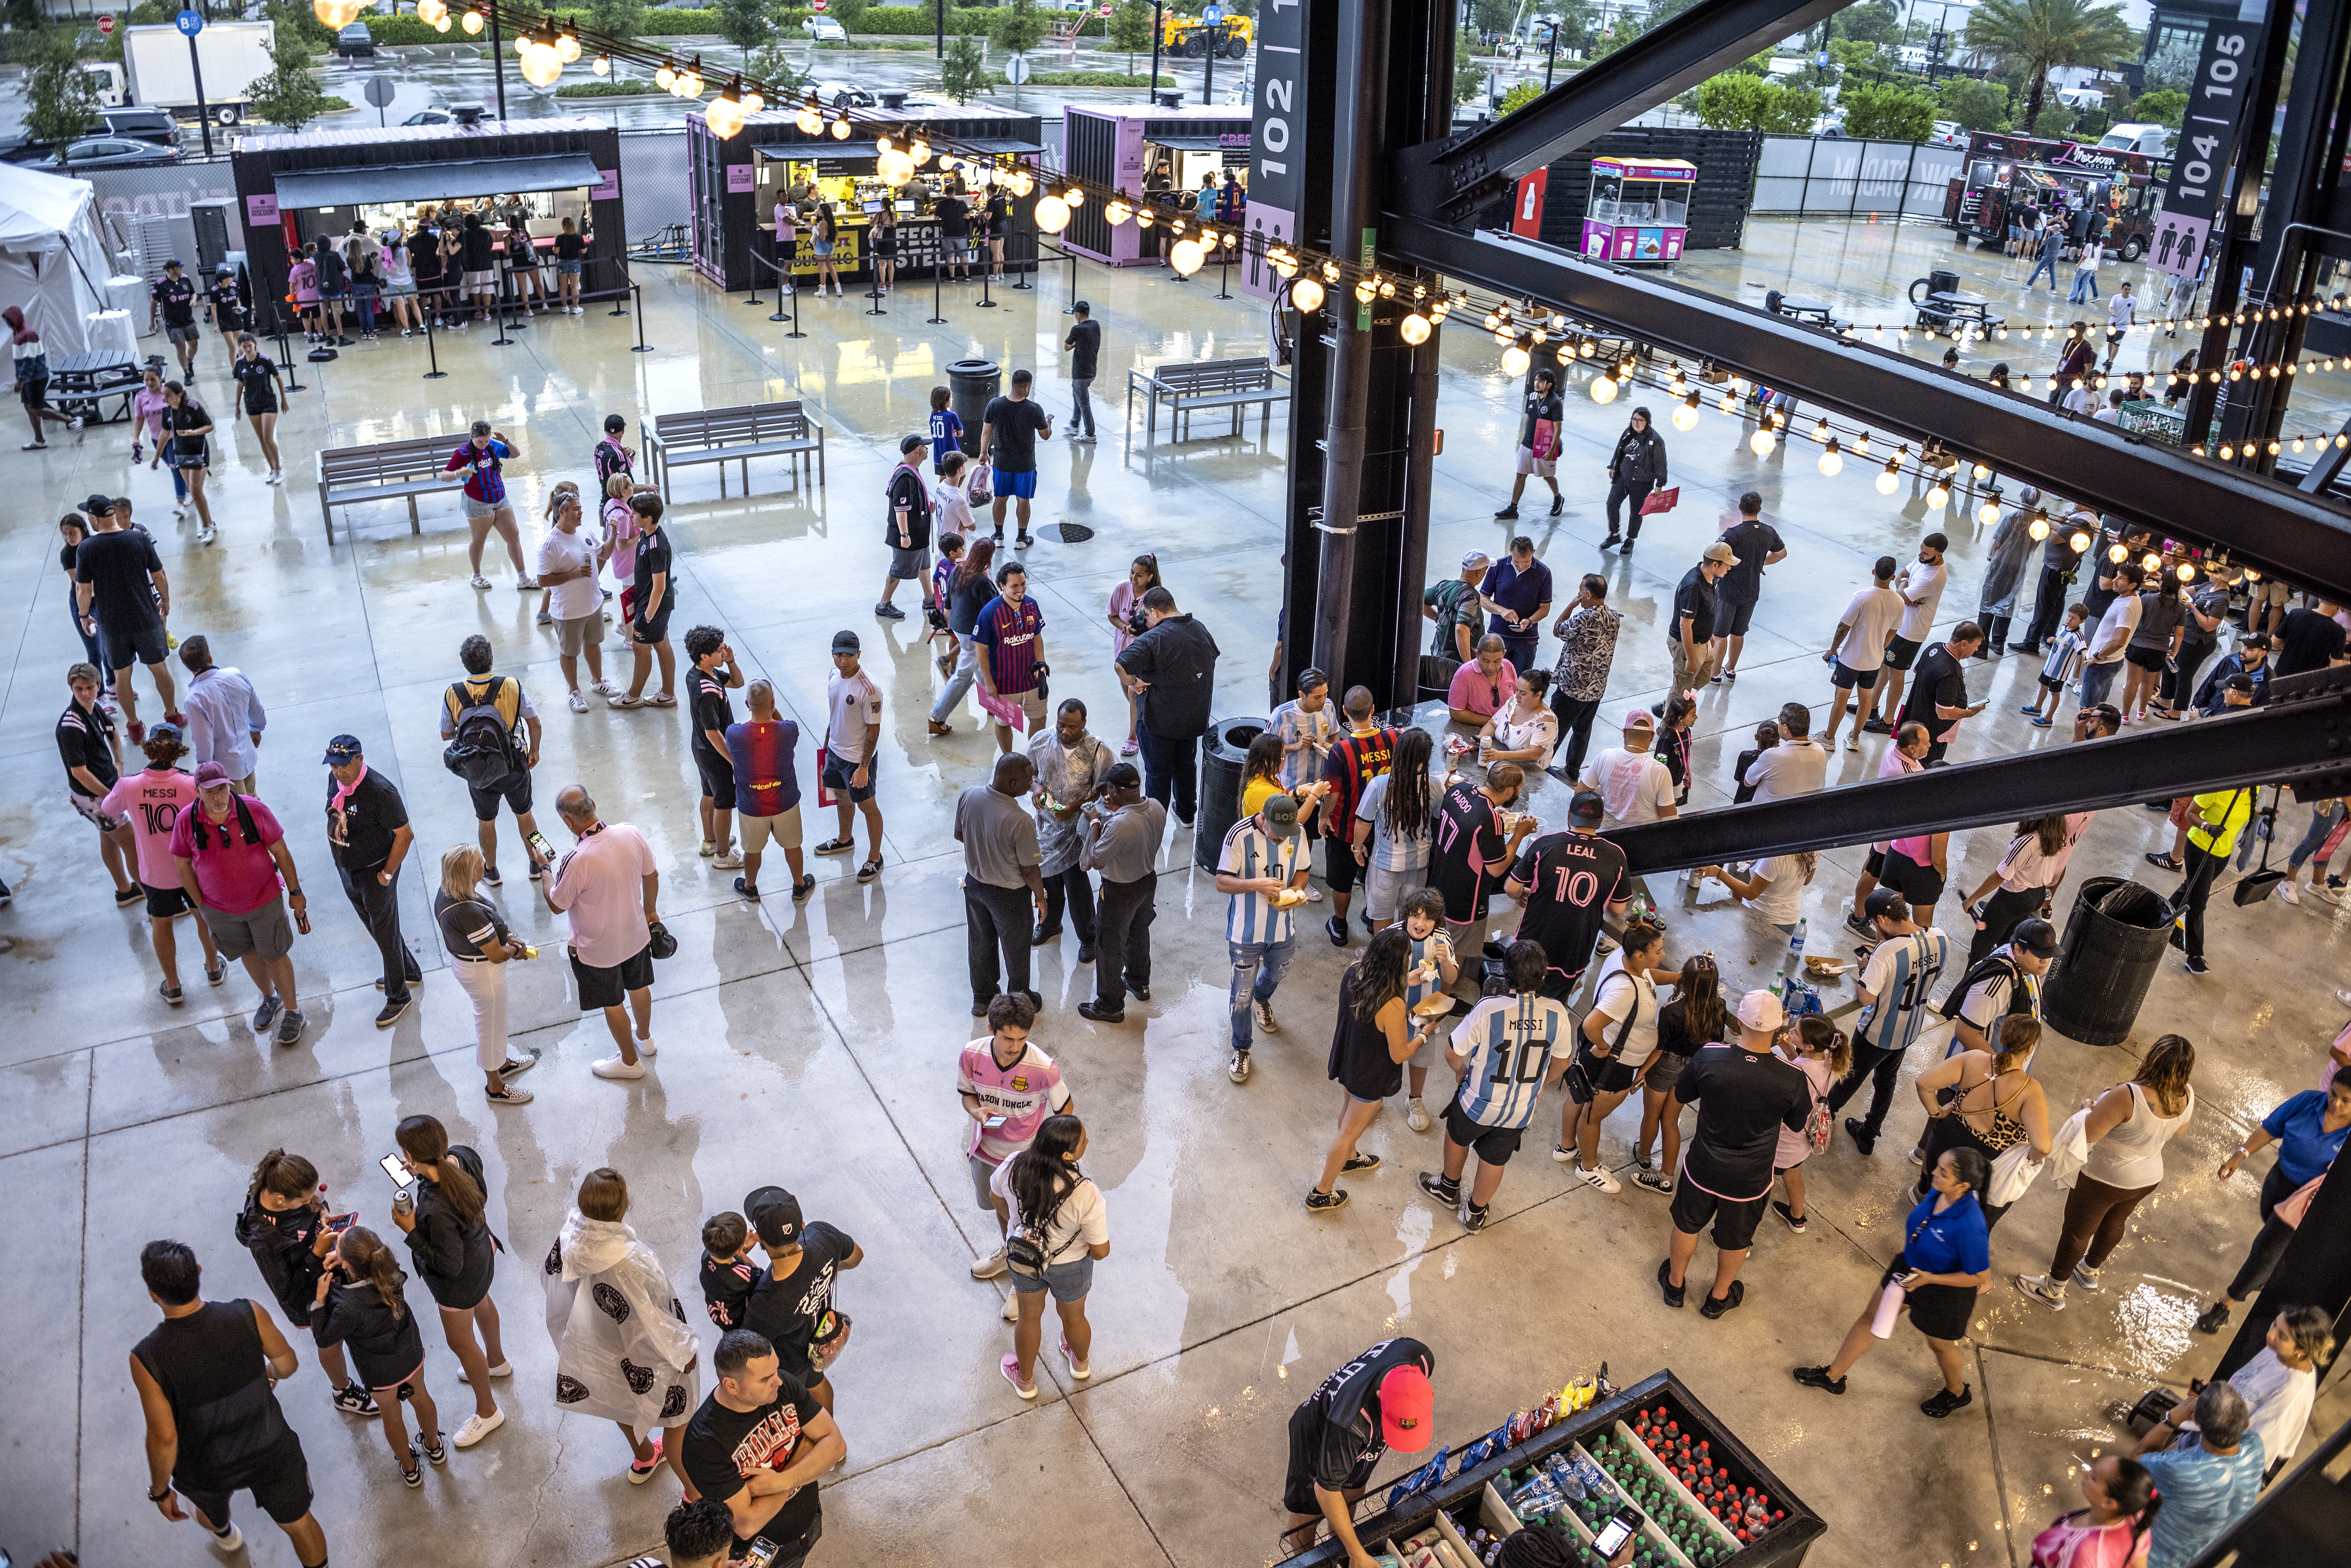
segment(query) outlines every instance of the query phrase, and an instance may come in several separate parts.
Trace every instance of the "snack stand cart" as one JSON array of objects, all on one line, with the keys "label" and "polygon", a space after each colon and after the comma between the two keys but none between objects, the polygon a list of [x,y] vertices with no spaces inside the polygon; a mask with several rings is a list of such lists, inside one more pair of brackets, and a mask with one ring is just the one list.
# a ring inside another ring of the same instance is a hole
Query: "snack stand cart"
[{"label": "snack stand cart", "polygon": [[[1801,1563],[1827,1525],[1778,1480],[1670,1371],[1662,1371],[1535,1431],[1544,1408],[1526,1412],[1466,1448],[1456,1466],[1445,1451],[1388,1490],[1367,1494],[1353,1525],[1367,1552],[1405,1568],[1448,1563],[1477,1568],[1499,1539],[1546,1518],[1588,1549],[1594,1526],[1629,1500],[1643,1515],[1635,1563],[1656,1568],[1776,1568]],[[1327,1538],[1287,1561],[1290,1568],[1337,1568],[1347,1561],[1341,1544]]]},{"label": "snack stand cart", "polygon": [[1681,160],[1641,160],[1602,156],[1592,161],[1592,190],[1583,229],[1582,252],[1586,257],[1621,263],[1668,265],[1680,257],[1686,237],[1689,200],[1698,174],[1698,166]]},{"label": "snack stand cart", "polygon": [[[1154,175],[1165,179],[1173,193],[1198,192],[1204,175],[1216,174],[1221,185],[1224,170],[1238,170],[1245,184],[1253,144],[1252,121],[1219,106],[1137,110],[1070,104],[1063,108],[1064,142],[1061,168],[1070,176],[1124,194],[1138,204]],[[1146,245],[1151,234],[1134,225],[1110,226],[1094,203],[1076,209],[1061,242],[1080,256],[1113,266],[1135,265],[1156,259]]]}]

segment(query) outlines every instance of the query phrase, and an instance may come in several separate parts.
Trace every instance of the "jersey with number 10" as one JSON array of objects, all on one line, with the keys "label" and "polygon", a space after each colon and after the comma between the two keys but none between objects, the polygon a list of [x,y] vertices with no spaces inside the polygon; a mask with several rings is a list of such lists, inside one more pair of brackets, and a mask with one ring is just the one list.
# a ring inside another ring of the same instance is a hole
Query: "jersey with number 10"
[{"label": "jersey with number 10", "polygon": [[1542,836],[1523,848],[1512,869],[1510,880],[1528,885],[1517,939],[1536,941],[1544,948],[1549,970],[1561,980],[1572,980],[1588,967],[1608,906],[1631,896],[1625,853],[1614,843],[1597,835],[1568,831]]},{"label": "jersey with number 10", "polygon": [[1531,1120],[1550,1059],[1571,1054],[1574,1040],[1574,1019],[1567,1007],[1535,992],[1482,999],[1451,1035],[1451,1045],[1465,1063],[1458,1097],[1464,1114],[1480,1125],[1503,1129],[1523,1129]]}]

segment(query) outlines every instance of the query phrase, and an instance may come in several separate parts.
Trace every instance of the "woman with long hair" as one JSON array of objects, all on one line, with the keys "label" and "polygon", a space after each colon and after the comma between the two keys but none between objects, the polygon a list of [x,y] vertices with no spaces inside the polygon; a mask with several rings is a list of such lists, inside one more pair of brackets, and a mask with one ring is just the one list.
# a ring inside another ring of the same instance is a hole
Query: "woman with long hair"
[{"label": "woman with long hair", "polygon": [[1356,801],[1352,834],[1355,857],[1364,868],[1365,910],[1375,934],[1402,917],[1406,895],[1424,883],[1433,851],[1432,821],[1433,800],[1428,770],[1434,742],[1426,730],[1407,727],[1398,733],[1389,770],[1369,781]]},{"label": "woman with long hair", "polygon": [[471,1002],[476,1036],[476,1062],[486,1078],[486,1096],[493,1105],[520,1105],[534,1098],[530,1091],[506,1081],[537,1064],[541,1053],[535,1048],[515,1052],[508,1043],[507,963],[532,956],[528,945],[511,932],[499,910],[478,895],[486,863],[477,844],[461,843],[448,848],[441,857],[439,883],[432,898],[432,910],[456,978]]},{"label": "woman with long hair", "polygon": [[78,512],[68,512],[61,517],[57,526],[63,540],[59,560],[68,581],[63,597],[77,633],[84,643],[87,662],[101,673],[101,694],[110,715],[115,711],[110,700],[113,695],[111,661],[102,656],[101,631],[92,629],[96,622],[96,601],[92,606],[92,613],[86,618],[77,601],[78,553],[80,545],[92,535],[86,519]]},{"label": "woman with long hair", "polygon": [[1690,761],[1691,737],[1697,710],[1695,697],[1678,691],[1666,701],[1654,747],[1658,759],[1665,764],[1676,788],[1677,805],[1687,804],[1692,782]]},{"label": "woman with long hair", "polygon": [[[141,460],[143,444],[152,442],[153,455],[147,459],[151,470],[162,465],[171,452],[164,422],[170,406],[163,392],[164,377],[160,365],[150,365],[142,371],[142,384],[131,393],[131,461],[134,465]],[[176,465],[169,470],[175,494],[174,517],[184,517],[187,486]]]},{"label": "woman with long hair", "polygon": [[891,293],[893,288],[899,246],[897,224],[893,202],[885,196],[879,213],[875,214],[869,234],[876,295]]},{"label": "woman with long hair", "polygon": [[1401,928],[1391,926],[1377,933],[1343,979],[1327,1075],[1343,1087],[1337,1128],[1319,1178],[1304,1200],[1310,1214],[1335,1211],[1348,1201],[1348,1192],[1334,1186],[1339,1176],[1376,1170],[1380,1157],[1359,1153],[1355,1145],[1385,1100],[1404,1086],[1404,1066],[1426,1044],[1436,1027],[1436,1019],[1424,1019],[1415,1029],[1406,998],[1414,943]]},{"label": "woman with long hair", "polygon": [[[1773,1045],[1773,1053],[1804,1076],[1816,1116],[1830,1089],[1852,1069],[1852,1051],[1849,1038],[1821,1014],[1807,1014]],[[1802,1165],[1814,1148],[1808,1130],[1797,1133],[1780,1126],[1774,1157],[1774,1176],[1785,1180],[1789,1195],[1788,1202],[1772,1201],[1771,1208],[1793,1232],[1802,1233],[1807,1228],[1806,1193]]]},{"label": "woman with long hair", "polygon": [[2187,611],[2177,573],[2163,569],[2157,573],[2155,585],[2140,593],[2141,617],[2126,647],[2125,686],[2119,703],[2126,723],[2147,721],[2149,704],[2158,697],[2162,673],[2176,661],[2186,634]]},{"label": "woman with long hair", "polygon": [[1940,1419],[1973,1402],[1958,1342],[1965,1335],[1980,1290],[1991,1280],[1988,1230],[1978,1197],[1989,1176],[1989,1163],[1971,1147],[1946,1150],[1929,1169],[1930,1190],[1904,1221],[1905,1242],[1866,1301],[1831,1364],[1793,1368],[1795,1381],[1839,1396],[1846,1391],[1845,1375],[1871,1347],[1887,1290],[1899,1292],[1896,1312],[1908,1312],[1913,1326],[1926,1337],[1942,1375],[1943,1388],[1920,1404],[1922,1414]]},{"label": "woman with long hair", "polygon": [[1803,891],[1813,880],[1819,859],[1814,852],[1797,852],[1754,862],[1747,877],[1719,864],[1700,868],[1704,874],[1720,882],[1741,899],[1745,906],[1760,914],[1783,936],[1792,936],[1798,925]]},{"label": "woman with long hair", "polygon": [[2150,1472],[2134,1458],[2109,1453],[2079,1469],[2079,1487],[2087,1507],[2062,1514],[2032,1541],[2029,1568],[2133,1568],[2145,1563],[2145,1542],[2162,1504]]},{"label": "woman with long hair", "polygon": [[1061,1322],[1060,1349],[1073,1380],[1090,1379],[1092,1329],[1084,1310],[1095,1262],[1108,1256],[1110,1248],[1106,1207],[1099,1189],[1078,1166],[1088,1144],[1086,1130],[1076,1115],[1064,1113],[1047,1117],[1031,1144],[998,1167],[990,1190],[1008,1204],[1008,1235],[1032,1239],[1043,1264],[1040,1272],[1009,1271],[1018,1312],[1014,1352],[1000,1358],[999,1370],[1022,1400],[1037,1397],[1032,1371],[1040,1347],[1043,1305],[1050,1291]]},{"label": "woman with long hair", "polygon": [[381,273],[384,314],[398,327],[402,339],[422,329],[416,308],[418,291],[408,252],[408,232],[404,220],[394,219],[383,238],[380,266]]},{"label": "woman with long hair", "polygon": [[834,259],[835,248],[838,237],[838,225],[831,204],[820,202],[817,204],[815,220],[811,226],[811,248],[818,276],[817,291],[821,298],[829,282],[834,296],[839,297],[841,291]]},{"label": "woman with long hair", "polygon": [[198,542],[209,544],[216,534],[205,491],[205,478],[210,460],[209,439],[214,429],[214,419],[202,404],[190,396],[181,382],[166,382],[163,391],[169,406],[163,421],[170,433],[171,462],[181,474],[199,518]]},{"label": "woman with long hair", "polygon": [[1253,739],[1246,751],[1237,808],[1241,818],[1255,816],[1270,796],[1284,792],[1280,777],[1284,756],[1283,741],[1278,730],[1267,729]]},{"label": "woman with long hair", "polygon": [[[198,914],[181,883],[170,842],[181,811],[197,801],[193,777],[174,765],[189,753],[177,727],[166,722],[152,726],[141,746],[148,766],[139,773],[122,775],[99,805],[105,815],[128,821],[135,839],[137,876],[144,894],[154,950],[162,974],[158,994],[172,1008],[183,1005],[173,922],[182,915]],[[199,915],[193,924],[204,951],[205,977],[212,986],[222,984],[226,972],[209,924]]]},{"label": "woman with long hair", "polygon": [[268,469],[266,484],[282,483],[282,459],[274,434],[282,409],[283,378],[275,363],[261,353],[255,336],[246,333],[238,338],[231,372],[239,391],[232,399],[233,423],[238,419],[249,420]]},{"label": "woman with long hair", "polygon": [[587,1173],[543,1270],[548,1329],[558,1355],[556,1391],[559,1410],[614,1421],[632,1447],[629,1482],[643,1485],[666,1461],[689,1497],[696,1494],[682,1458],[685,1424],[699,1404],[698,1343],[659,1260],[625,1220],[630,1200],[626,1181],[619,1172],[603,1166]]},{"label": "woman with long hair", "polygon": [[352,1379],[341,1343],[316,1340],[325,1314],[318,1306],[318,1285],[335,1241],[335,1232],[329,1228],[325,1189],[311,1161],[274,1148],[260,1159],[249,1182],[246,1202],[235,1226],[236,1239],[246,1248],[291,1328],[312,1328],[321,1368],[329,1378],[334,1406],[348,1416],[377,1416],[375,1398]]},{"label": "woman with long hair", "polygon": [[511,278],[516,305],[519,310],[528,300],[530,313],[538,315],[546,306],[547,295],[540,269],[538,252],[527,227],[528,219],[518,208],[505,235],[505,257]]},{"label": "woman with long hair", "polygon": [[2123,1239],[2131,1212],[2163,1179],[2163,1147],[2192,1120],[2196,1096],[2189,1081],[2195,1063],[2195,1048],[2183,1036],[2168,1033],[2152,1042],[2134,1079],[2106,1090],[2091,1103],[2085,1134],[2089,1154],[2066,1199],[2060,1237],[2047,1275],[2015,1275],[2012,1283],[2027,1299],[2062,1311],[2069,1281],[2097,1291],[2101,1266]]},{"label": "woman with long hair", "polygon": [[[1163,586],[1155,554],[1147,552],[1134,558],[1127,575],[1110,592],[1105,615],[1113,630],[1113,661],[1144,628],[1140,605],[1141,597],[1152,588]],[[1139,745],[1136,734],[1137,704],[1134,693],[1127,693],[1128,734],[1121,748],[1121,755],[1135,756]]]},{"label": "woman with long hair", "polygon": [[[421,1458],[439,1467],[447,1461],[436,1406],[426,1385],[423,1371],[424,1346],[415,1316],[404,1298],[405,1276],[389,1246],[373,1231],[354,1224],[340,1233],[331,1251],[332,1265],[321,1272],[314,1292],[314,1331],[322,1348],[348,1343],[360,1381],[373,1393],[385,1437],[410,1489],[422,1486]],[[402,1408],[404,1402],[415,1406],[418,1435],[410,1438]]]},{"label": "woman with long hair", "polygon": [[1659,1009],[1655,989],[1656,982],[1677,977],[1664,968],[1664,927],[1646,918],[1631,921],[1623,928],[1621,944],[1603,963],[1594,979],[1592,1001],[1581,1023],[1573,1061],[1564,1080],[1560,1138],[1552,1153],[1555,1161],[1569,1166],[1575,1178],[1609,1194],[1621,1187],[1598,1157],[1599,1129],[1635,1085],[1657,1050]]},{"label": "woman with long hair", "polygon": [[486,1193],[480,1156],[469,1147],[450,1145],[444,1126],[434,1116],[420,1114],[404,1118],[395,1130],[403,1165],[417,1178],[412,1205],[392,1208],[393,1223],[404,1232],[417,1271],[438,1307],[445,1338],[465,1369],[460,1378],[473,1388],[477,1407],[453,1437],[457,1448],[470,1448],[496,1429],[505,1419],[490,1390],[491,1379],[512,1376],[513,1369],[503,1354],[498,1313],[489,1294],[498,1245],[485,1218]]},{"label": "woman with long hair", "polygon": [[[1685,959],[1670,999],[1658,1009],[1658,1048],[1642,1079],[1645,1093],[1643,1116],[1635,1153],[1635,1184],[1660,1194],[1672,1192],[1680,1147],[1678,1121],[1663,1115],[1674,1084],[1698,1050],[1728,1039],[1731,1015],[1722,993],[1719,967],[1711,952]],[[1651,1149],[1663,1127],[1663,1156],[1653,1168]]]},{"label": "woman with long hair", "polygon": [[1962,903],[1974,925],[1966,967],[1972,968],[2011,936],[2017,924],[2035,915],[2046,918],[2054,890],[2064,874],[2074,844],[2095,813],[2061,814],[2019,821],[2011,842],[1995,868]]},{"label": "woman with long hair", "polygon": [[928,732],[935,736],[951,732],[947,718],[968,693],[977,676],[979,653],[976,634],[977,614],[995,594],[993,559],[998,548],[994,540],[984,538],[973,541],[946,582],[949,628],[957,642],[958,659],[942,694],[929,715]]},{"label": "woman with long hair", "polygon": [[1481,761],[1516,761],[1532,772],[1546,768],[1559,736],[1558,717],[1544,700],[1551,678],[1549,672],[1532,668],[1520,673],[1514,695],[1507,706],[1489,716],[1479,733]]},{"label": "woman with long hair", "polygon": [[[2034,1165],[2046,1158],[2053,1145],[2044,1090],[2027,1070],[2042,1034],[2041,1021],[2026,1015],[2008,1015],[2001,1023],[1996,1051],[1970,1050],[1957,1051],[1918,1076],[1917,1090],[1929,1119],[1920,1156],[1929,1169],[1944,1149],[1973,1147],[1990,1162],[2019,1143],[2025,1143]],[[1993,1204],[1982,1195],[1987,1230],[1996,1226],[2010,1206]],[[1917,1190],[1923,1196],[1927,1186],[1922,1174]]]},{"label": "woman with long hair", "polygon": [[[2285,1468],[2299,1448],[2315,1401],[2318,1365],[2332,1360],[2335,1346],[2332,1315],[2323,1307],[2284,1307],[2273,1317],[2262,1348],[2227,1380],[2248,1406],[2248,1431],[2262,1439],[2265,1481]],[[2196,1400],[2180,1401],[2139,1441],[2135,1455],[2168,1449],[2197,1409]],[[2202,1380],[2190,1380],[2190,1395],[2200,1395],[2205,1385]]]}]

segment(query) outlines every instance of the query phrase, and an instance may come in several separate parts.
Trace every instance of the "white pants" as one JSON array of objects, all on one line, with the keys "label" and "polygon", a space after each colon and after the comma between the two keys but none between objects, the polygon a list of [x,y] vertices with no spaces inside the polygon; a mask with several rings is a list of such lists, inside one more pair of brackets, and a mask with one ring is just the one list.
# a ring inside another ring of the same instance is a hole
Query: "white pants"
[{"label": "white pants", "polygon": [[505,965],[496,963],[453,961],[451,967],[472,1003],[477,1037],[476,1061],[485,1073],[497,1069],[506,1061],[507,1053],[507,988]]}]

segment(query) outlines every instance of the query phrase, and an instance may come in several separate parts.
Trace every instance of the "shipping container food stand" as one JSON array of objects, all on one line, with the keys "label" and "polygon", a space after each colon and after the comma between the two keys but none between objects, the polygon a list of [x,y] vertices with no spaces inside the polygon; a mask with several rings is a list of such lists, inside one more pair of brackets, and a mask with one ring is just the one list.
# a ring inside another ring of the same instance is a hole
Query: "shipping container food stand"
[{"label": "shipping container food stand", "polygon": [[[1164,180],[1172,193],[1198,192],[1203,177],[1214,173],[1221,186],[1224,170],[1237,170],[1246,183],[1253,142],[1251,120],[1220,106],[1134,110],[1070,104],[1063,108],[1064,142],[1061,169],[1069,177],[1122,193],[1138,204],[1154,177]],[[1095,203],[1076,208],[1061,242],[1080,256],[1113,266],[1135,265],[1155,260],[1150,233],[1133,224],[1111,226]]]},{"label": "shipping container food stand", "polygon": [[1690,197],[1699,172],[1695,165],[1680,160],[1645,161],[1603,156],[1592,162],[1591,195],[1583,226],[1582,253],[1589,257],[1620,263],[1664,265],[1678,260],[1685,244]]},{"label": "shipping container food stand", "polygon": [[[1547,1522],[1583,1545],[1590,1568],[1602,1563],[1589,1549],[1596,1526],[1629,1500],[1643,1514],[1635,1568],[1792,1568],[1826,1531],[1826,1524],[1782,1484],[1670,1371],[1662,1371],[1503,1448],[1510,1424],[1465,1448],[1451,1475],[1444,1458],[1364,1498],[1353,1525],[1367,1552],[1405,1568],[1449,1557],[1468,1568],[1482,1563],[1499,1540],[1531,1525]],[[1327,1538],[1289,1560],[1286,1568],[1342,1568],[1347,1557],[1338,1542]]]}]

